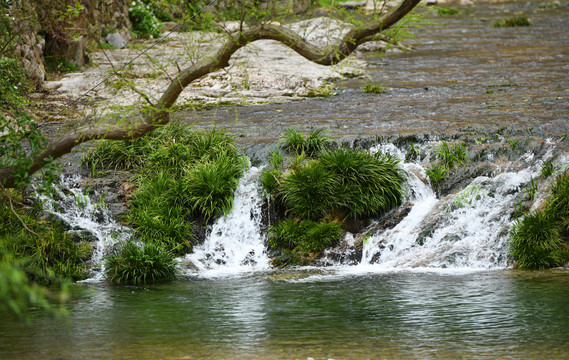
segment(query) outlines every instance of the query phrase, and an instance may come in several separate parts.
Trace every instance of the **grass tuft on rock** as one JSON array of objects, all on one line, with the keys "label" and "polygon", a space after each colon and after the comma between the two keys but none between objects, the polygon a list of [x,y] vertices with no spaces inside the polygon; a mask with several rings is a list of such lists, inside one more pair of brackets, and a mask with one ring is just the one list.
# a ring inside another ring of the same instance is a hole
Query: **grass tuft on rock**
[{"label": "grass tuft on rock", "polygon": [[517,221],[510,232],[510,253],[517,267],[521,269],[543,269],[562,266],[569,262],[569,170],[557,175],[544,209],[532,213]]},{"label": "grass tuft on rock", "polygon": [[149,243],[140,246],[133,242],[129,241],[120,246],[107,256],[106,261],[106,275],[111,282],[115,284],[126,285],[145,285],[174,280],[176,276],[176,263],[173,255],[159,246]]},{"label": "grass tuft on rock", "polygon": [[531,23],[527,17],[523,16],[517,16],[510,18],[501,20],[494,23],[493,26],[496,27],[500,28],[505,27],[518,27],[529,26],[532,24]]},{"label": "grass tuft on rock", "polygon": [[207,223],[222,215],[227,214],[233,206],[233,197],[240,178],[247,165],[246,158],[239,154],[233,138],[214,128],[210,131],[194,131],[180,123],[175,123],[162,127],[138,139],[123,141],[102,141],[95,150],[85,157],[84,161],[93,167],[132,170],[136,173],[138,186],[132,197],[127,218],[129,225],[133,227],[136,236],[140,241],[156,244],[177,255],[182,255],[190,251],[195,240],[195,222]]}]

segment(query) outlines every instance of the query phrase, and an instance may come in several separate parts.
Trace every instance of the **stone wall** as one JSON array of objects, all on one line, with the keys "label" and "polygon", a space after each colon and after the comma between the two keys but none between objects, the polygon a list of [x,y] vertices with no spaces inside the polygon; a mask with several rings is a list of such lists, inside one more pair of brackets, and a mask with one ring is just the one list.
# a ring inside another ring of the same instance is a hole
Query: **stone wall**
[{"label": "stone wall", "polygon": [[[128,15],[128,8],[129,2],[124,0],[80,0],[81,4],[84,8],[77,17],[64,17],[64,22],[58,22],[58,17],[64,13],[67,6],[74,6],[76,0],[16,0],[10,10],[10,14],[15,18],[13,31],[19,35],[15,49],[15,54],[39,89],[46,77],[45,62],[46,53],[59,59],[64,59],[80,67],[85,64],[85,51],[96,47],[103,32],[120,32],[126,39],[130,39],[129,31],[131,27]],[[62,29],[71,29],[69,33],[62,36],[50,36],[50,29],[54,29],[54,25]],[[51,11],[46,17],[46,9]]]}]

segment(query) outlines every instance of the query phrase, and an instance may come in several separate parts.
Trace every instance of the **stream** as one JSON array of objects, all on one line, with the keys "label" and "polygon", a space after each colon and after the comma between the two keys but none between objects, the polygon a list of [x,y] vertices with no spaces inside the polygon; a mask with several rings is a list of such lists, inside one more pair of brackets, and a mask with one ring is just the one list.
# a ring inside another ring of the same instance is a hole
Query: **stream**
[{"label": "stream", "polygon": [[[172,283],[142,287],[113,287],[102,278],[100,267],[90,280],[72,285],[67,318],[55,318],[33,310],[30,324],[3,319],[0,323],[0,359],[505,359],[569,359],[569,274],[566,269],[527,272],[510,269],[507,257],[508,232],[514,219],[509,215],[531,179],[536,178],[544,161],[554,159],[559,169],[569,164],[568,145],[559,137],[569,130],[569,3],[554,7],[538,1],[522,2],[481,2],[461,9],[460,15],[431,18],[436,23],[416,30],[410,53],[364,54],[370,76],[389,88],[385,95],[364,94],[360,89],[366,79],[350,79],[337,85],[337,96],[277,104],[181,112],[177,116],[199,128],[211,128],[212,123],[234,135],[252,161],[236,192],[234,211],[211,226],[206,242],[178,260],[184,276]],[[364,137],[383,138],[373,151],[387,151],[400,158],[408,175],[408,212],[397,225],[376,231],[366,239],[357,262],[348,261],[354,237],[347,233],[344,249],[325,255],[320,266],[274,269],[265,251],[261,225],[263,197],[257,179],[269,150],[287,127],[299,129],[325,128],[331,136],[348,143]],[[478,176],[454,193],[441,197],[425,180],[425,160],[407,161],[405,151],[389,141],[401,135],[419,134],[424,141],[417,146],[428,155],[440,135],[481,136],[495,133],[505,144],[508,136],[531,135],[543,139],[538,153],[521,153],[497,166],[491,175]],[[130,233],[85,197],[78,208],[76,204],[82,193],[79,177],[66,177],[63,183],[68,190],[60,195],[59,208],[48,208],[56,215],[77,227],[88,229],[97,237],[95,262],[99,261],[106,249]],[[492,22],[519,14],[528,15],[533,25],[522,28],[494,28]],[[474,188],[477,196],[464,200]]]}]

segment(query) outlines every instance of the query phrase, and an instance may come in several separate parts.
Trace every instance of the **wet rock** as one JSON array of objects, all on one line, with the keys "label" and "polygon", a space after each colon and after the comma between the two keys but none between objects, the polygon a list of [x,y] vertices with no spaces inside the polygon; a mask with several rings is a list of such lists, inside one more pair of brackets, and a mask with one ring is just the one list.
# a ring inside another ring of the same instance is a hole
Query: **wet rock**
[{"label": "wet rock", "polygon": [[312,262],[312,265],[319,266],[329,266],[341,264],[346,265],[356,265],[361,261],[363,244],[361,238],[356,239],[351,233],[348,232],[340,244],[321,253],[319,257]]},{"label": "wet rock", "polygon": [[86,230],[72,230],[67,232],[69,235],[71,240],[77,243],[84,242],[89,242],[89,243],[98,241],[98,240],[97,236],[90,231]]}]

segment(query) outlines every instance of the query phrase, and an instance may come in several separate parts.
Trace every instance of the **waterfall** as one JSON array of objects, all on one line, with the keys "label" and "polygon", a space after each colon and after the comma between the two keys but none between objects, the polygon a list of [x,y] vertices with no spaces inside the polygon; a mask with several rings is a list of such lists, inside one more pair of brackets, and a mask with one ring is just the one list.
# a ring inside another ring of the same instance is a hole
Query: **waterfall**
[{"label": "waterfall", "polygon": [[[405,153],[392,144],[384,144],[371,148],[371,152],[387,152],[401,160],[401,165],[408,174],[406,204],[402,208],[408,209],[408,214],[400,216],[400,221],[390,228],[382,228],[380,223],[371,225],[365,238],[348,233],[340,246],[326,251],[320,264],[332,264],[351,272],[382,271],[386,269],[493,269],[508,267],[508,237],[513,220],[512,211],[526,194],[521,190],[537,177],[544,162],[553,157],[554,142],[546,142],[546,149],[538,157],[531,153],[522,154],[516,161],[499,164],[498,175],[477,177],[459,191],[441,198],[437,197],[428,181],[425,170],[420,162],[405,163]],[[270,260],[266,253],[266,236],[262,228],[263,195],[258,182],[261,169],[251,166],[241,179],[235,194],[233,211],[220,218],[206,230],[208,234],[203,244],[195,246],[192,253],[178,259],[187,274],[205,276],[229,275],[270,269]],[[40,196],[46,210],[68,224],[72,231],[89,233],[95,239],[93,261],[94,269],[93,282],[102,279],[104,272],[103,256],[116,242],[127,240],[131,231],[114,221],[104,203],[92,203],[91,198],[83,193],[81,176],[65,176],[51,198]],[[543,195],[537,196],[533,209],[543,201]],[[433,142],[420,145],[425,149],[432,148]],[[566,164],[568,156],[557,159],[562,164]]]},{"label": "waterfall", "polygon": [[258,179],[261,169],[252,166],[241,179],[235,194],[233,210],[226,216],[219,218],[208,230],[209,234],[203,244],[195,247],[192,253],[187,255],[183,261],[192,264],[201,275],[229,274],[250,271],[269,269],[269,259],[265,253],[265,240],[261,230],[263,195],[258,183]]},{"label": "waterfall", "polygon": [[71,176],[61,176],[59,184],[54,186],[54,192],[52,197],[41,195],[37,196],[42,203],[44,210],[53,215],[65,223],[71,228],[70,232],[85,232],[89,234],[94,238],[93,253],[91,262],[94,267],[92,277],[84,281],[101,281],[104,275],[104,267],[103,258],[107,249],[117,242],[126,240],[130,235],[130,229],[122,226],[114,220],[106,206],[103,202],[93,203],[88,195],[85,195],[81,176],[77,175]]},{"label": "waterfall", "polygon": [[[373,234],[363,243],[362,260],[358,266],[366,271],[382,269],[405,268],[493,269],[507,267],[508,235],[513,220],[511,213],[520,199],[520,189],[538,175],[538,170],[543,161],[533,162],[533,154],[524,154],[519,160],[528,164],[528,168],[518,171],[503,172],[493,177],[480,176],[472,180],[469,185],[458,192],[439,199],[425,182],[425,171],[420,165],[404,163],[403,166],[409,174],[409,202],[413,205],[407,216],[393,228]],[[394,152],[395,156],[402,158],[400,152]],[[543,158],[548,158],[551,154],[547,152]]]}]

